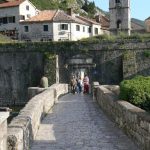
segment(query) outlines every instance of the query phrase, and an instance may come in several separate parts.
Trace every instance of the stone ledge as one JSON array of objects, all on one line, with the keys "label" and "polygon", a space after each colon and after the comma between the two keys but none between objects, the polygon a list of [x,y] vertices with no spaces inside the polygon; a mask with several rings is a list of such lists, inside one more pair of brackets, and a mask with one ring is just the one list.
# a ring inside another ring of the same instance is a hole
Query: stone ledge
[{"label": "stone ledge", "polygon": [[101,108],[119,125],[119,127],[123,128],[124,131],[144,150],[149,150],[150,148],[150,114],[147,112],[133,105],[126,101],[115,99],[118,97],[115,97],[113,93],[107,89],[106,90],[106,86],[100,86],[96,87],[96,99]]},{"label": "stone ledge", "polygon": [[0,124],[6,120],[9,116],[9,112],[0,112]]},{"label": "stone ledge", "polygon": [[8,150],[29,150],[30,146],[31,146],[32,142],[36,135],[40,124],[41,120],[45,115],[52,107],[56,98],[58,99],[59,96],[63,94],[68,93],[68,85],[66,84],[55,84],[50,87],[46,89],[41,93],[31,98],[24,108],[20,111],[19,115],[13,119],[8,128]]}]

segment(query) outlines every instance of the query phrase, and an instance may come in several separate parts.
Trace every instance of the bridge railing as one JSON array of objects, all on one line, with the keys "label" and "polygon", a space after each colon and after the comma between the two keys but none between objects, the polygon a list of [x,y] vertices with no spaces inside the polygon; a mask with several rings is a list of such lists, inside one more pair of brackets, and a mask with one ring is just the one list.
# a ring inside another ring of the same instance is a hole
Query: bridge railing
[{"label": "bridge railing", "polygon": [[10,149],[17,150],[29,150],[29,148],[31,145],[37,133],[41,120],[45,115],[52,107],[59,96],[63,94],[68,93],[68,85],[66,84],[55,84],[50,87],[46,89],[41,93],[32,97],[26,105],[20,112],[19,115],[12,120],[8,127],[8,150]]},{"label": "bridge railing", "polygon": [[121,127],[137,144],[145,150],[150,150],[150,117],[149,113],[133,105],[128,102],[123,100],[119,100],[118,96],[119,90],[119,86],[99,85],[101,86],[96,86],[94,92],[95,90],[95,98],[98,103],[103,110]]}]

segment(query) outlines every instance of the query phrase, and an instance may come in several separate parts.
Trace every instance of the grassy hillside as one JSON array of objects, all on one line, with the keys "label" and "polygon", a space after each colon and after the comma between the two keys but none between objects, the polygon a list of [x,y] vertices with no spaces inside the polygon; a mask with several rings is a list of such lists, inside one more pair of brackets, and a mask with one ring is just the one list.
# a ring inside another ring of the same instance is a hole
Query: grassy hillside
[{"label": "grassy hillside", "polygon": [[59,8],[59,4],[58,0],[54,1],[55,0],[30,0],[37,8],[41,10],[48,9],[58,9]]}]

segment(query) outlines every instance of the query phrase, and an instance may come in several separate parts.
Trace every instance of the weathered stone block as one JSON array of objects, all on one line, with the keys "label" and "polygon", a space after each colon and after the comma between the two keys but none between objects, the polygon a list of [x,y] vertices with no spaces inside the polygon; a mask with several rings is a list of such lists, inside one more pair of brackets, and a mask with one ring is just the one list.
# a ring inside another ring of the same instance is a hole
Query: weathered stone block
[{"label": "weathered stone block", "polygon": [[111,91],[110,91],[103,86],[98,86],[96,92],[96,99],[101,108],[123,129],[129,136],[133,138],[133,140],[137,142],[137,144],[141,146],[145,150],[149,150],[150,148],[150,118],[149,113],[148,113],[141,109],[125,101],[117,100],[117,97],[114,96]]}]

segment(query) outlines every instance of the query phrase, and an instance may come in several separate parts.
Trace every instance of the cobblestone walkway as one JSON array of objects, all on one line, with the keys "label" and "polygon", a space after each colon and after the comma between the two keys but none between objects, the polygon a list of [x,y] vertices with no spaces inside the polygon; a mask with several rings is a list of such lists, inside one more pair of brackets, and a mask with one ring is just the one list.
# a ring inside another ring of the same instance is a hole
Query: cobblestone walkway
[{"label": "cobblestone walkway", "polygon": [[133,143],[114,123],[109,120],[95,102],[93,102],[91,97],[87,95],[86,96],[75,94],[76,95],[69,94],[60,98],[59,102],[49,113],[42,122],[40,127],[36,138],[31,149],[32,150],[139,150]]}]

